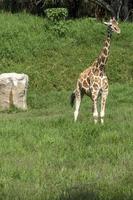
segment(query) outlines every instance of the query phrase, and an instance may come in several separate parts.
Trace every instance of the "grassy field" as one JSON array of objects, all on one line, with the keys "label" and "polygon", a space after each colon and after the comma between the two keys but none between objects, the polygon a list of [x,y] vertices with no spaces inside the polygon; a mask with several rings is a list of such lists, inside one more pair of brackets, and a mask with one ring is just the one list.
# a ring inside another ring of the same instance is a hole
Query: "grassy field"
[{"label": "grassy field", "polygon": [[69,104],[69,97],[75,85],[79,72],[85,68],[97,55],[102,45],[106,29],[102,24],[90,19],[85,19],[67,22],[65,26],[67,31],[63,37],[59,37],[49,26],[45,20],[37,17],[29,16],[25,14],[13,15],[5,13],[0,14],[0,24],[0,64],[1,72],[7,72],[14,71],[27,73],[30,78],[28,97],[28,111],[24,112],[16,110],[10,110],[7,112],[1,112],[0,117],[0,200],[104,200],[133,200],[133,174],[132,170],[133,162],[133,84],[133,55],[132,24],[120,24],[122,31],[121,37],[114,35],[112,43],[110,59],[107,66],[107,71],[110,82],[110,92],[108,97],[106,114],[105,125],[93,125],[92,114],[92,103],[88,97],[84,97],[81,107],[79,118],[77,123],[73,123],[73,110]]},{"label": "grassy field", "polygon": [[104,126],[99,125],[95,126],[92,121],[91,108],[91,103],[87,97],[83,100],[79,119],[77,123],[73,123],[73,112],[69,105],[68,99],[70,92],[52,92],[38,96],[31,93],[29,95],[29,101],[33,103],[35,108],[37,101],[41,102],[43,106],[39,108],[30,109],[26,112],[19,112],[15,111],[10,113],[2,113],[0,117],[0,196],[2,200],[10,199],[38,199],[55,200],[59,199],[64,200],[94,200],[131,200],[133,196],[133,178],[132,174],[133,158],[133,108],[133,102],[132,98],[133,88],[131,85],[116,85],[110,87],[110,94],[108,100],[106,116],[106,122]]}]

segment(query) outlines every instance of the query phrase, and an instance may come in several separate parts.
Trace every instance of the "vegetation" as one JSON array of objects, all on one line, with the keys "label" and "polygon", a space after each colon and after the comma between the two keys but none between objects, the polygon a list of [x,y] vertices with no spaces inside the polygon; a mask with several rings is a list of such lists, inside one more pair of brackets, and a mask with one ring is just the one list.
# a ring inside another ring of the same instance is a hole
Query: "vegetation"
[{"label": "vegetation", "polygon": [[[95,20],[87,19],[62,22],[62,26],[58,28],[60,32],[64,32],[64,36],[60,35],[55,27],[50,23],[48,21],[38,17],[29,16],[25,14],[18,14],[14,15],[10,14],[1,14],[0,35],[0,60],[1,72],[8,72],[10,71],[23,72],[28,74],[30,78],[30,86],[31,90],[38,89],[45,92],[51,89],[59,90],[64,89],[70,90],[74,87],[80,72],[92,63],[99,53],[103,45],[104,38],[106,37],[106,26],[101,23],[96,23]],[[128,82],[132,82],[133,75],[132,62],[133,58],[132,49],[133,44],[132,35],[132,24],[124,23],[120,25],[122,31],[121,35],[113,35],[112,40],[110,58],[106,68],[111,83],[118,82],[123,83]]]},{"label": "vegetation", "polygon": [[107,103],[106,119],[104,126],[93,124],[91,112],[91,102],[87,97],[83,99],[80,116],[77,123],[73,123],[73,111],[69,104],[69,97],[75,86],[78,74],[90,64],[98,54],[102,46],[105,35],[106,29],[103,24],[91,19],[86,19],[62,22],[65,28],[64,35],[60,35],[47,20],[33,16],[22,14],[13,15],[5,13],[0,15],[0,64],[1,72],[16,72],[29,74],[30,79],[28,97],[28,102],[29,108],[27,112],[20,112],[17,110],[11,110],[1,113],[0,120],[0,200],[7,200],[22,199],[31,200],[100,200],[131,200],[133,195],[133,180],[132,176],[133,156],[133,136],[132,132],[133,128],[133,100],[132,96],[133,90],[133,75],[132,62],[133,58],[132,49],[133,44],[132,37],[132,24],[126,23],[120,25],[122,31],[121,35],[113,35],[112,39],[111,54],[107,67],[107,71],[110,82],[110,91]]},{"label": "vegetation", "polygon": [[59,8],[64,7],[68,9],[69,13],[69,17],[75,18],[80,17],[86,16],[93,17],[95,16],[97,19],[101,19],[106,17],[109,16],[114,16],[118,19],[124,20],[128,20],[133,21],[133,4],[132,0],[81,0],[0,0],[0,9],[5,10],[7,10],[13,12],[13,13],[22,11],[23,10],[36,14],[43,15],[45,10],[48,8]]},{"label": "vegetation", "polygon": [[52,9],[47,9],[46,12],[47,19],[48,19],[53,22],[57,22],[63,20],[64,20],[68,17],[68,13],[67,9],[63,8],[50,8]]}]

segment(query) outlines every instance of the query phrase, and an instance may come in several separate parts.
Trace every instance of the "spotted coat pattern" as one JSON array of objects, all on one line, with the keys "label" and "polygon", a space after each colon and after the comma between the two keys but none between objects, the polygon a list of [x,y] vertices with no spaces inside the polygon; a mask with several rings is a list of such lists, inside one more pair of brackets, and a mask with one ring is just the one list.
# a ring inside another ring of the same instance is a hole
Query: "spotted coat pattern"
[{"label": "spotted coat pattern", "polygon": [[105,45],[101,52],[101,53],[99,56],[90,67],[85,70],[81,73],[77,82],[77,88],[79,88],[82,93],[83,96],[85,94],[91,97],[92,99],[97,98],[97,94],[98,92],[98,97],[102,91],[107,92],[108,92],[108,80],[105,71],[104,67],[107,61],[109,53],[110,42],[110,38],[108,36],[105,42]]}]

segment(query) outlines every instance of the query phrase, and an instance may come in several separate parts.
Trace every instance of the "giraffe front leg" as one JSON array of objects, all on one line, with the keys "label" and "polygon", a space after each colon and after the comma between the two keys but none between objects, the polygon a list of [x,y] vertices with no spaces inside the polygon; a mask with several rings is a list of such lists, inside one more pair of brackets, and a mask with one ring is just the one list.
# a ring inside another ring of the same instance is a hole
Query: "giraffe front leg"
[{"label": "giraffe front leg", "polygon": [[105,112],[106,102],[108,94],[108,90],[107,90],[103,92],[102,91],[101,102],[101,107],[100,118],[101,124],[104,124],[104,120]]},{"label": "giraffe front leg", "polygon": [[98,116],[97,103],[97,99],[94,99],[93,102],[93,115],[94,123],[97,124],[98,120]]}]

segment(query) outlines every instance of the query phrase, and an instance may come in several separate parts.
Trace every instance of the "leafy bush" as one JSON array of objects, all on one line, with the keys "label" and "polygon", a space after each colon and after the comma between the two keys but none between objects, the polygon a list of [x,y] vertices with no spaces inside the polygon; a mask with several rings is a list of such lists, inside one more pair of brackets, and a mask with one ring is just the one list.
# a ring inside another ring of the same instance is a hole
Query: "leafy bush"
[{"label": "leafy bush", "polygon": [[53,26],[50,26],[51,31],[53,31],[56,35],[60,37],[64,37],[67,33],[68,31],[68,27],[66,23],[62,21],[58,21],[60,22],[53,24]]},{"label": "leafy bush", "polygon": [[50,8],[52,9],[48,9],[45,11],[47,19],[48,19],[53,22],[59,22],[57,21],[65,20],[68,16],[68,12],[66,8]]},{"label": "leafy bush", "polygon": [[46,15],[46,16],[48,20],[47,28],[51,31],[52,31],[57,35],[61,37],[65,36],[66,32],[67,34],[68,29],[66,24],[64,20],[67,18],[68,14],[68,12],[66,8],[50,8],[52,9],[48,9],[45,11]]}]

